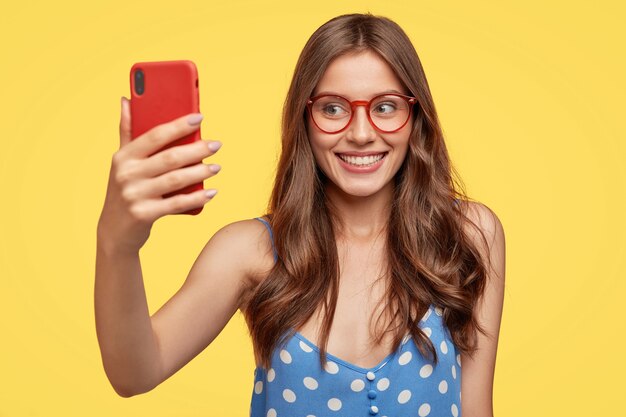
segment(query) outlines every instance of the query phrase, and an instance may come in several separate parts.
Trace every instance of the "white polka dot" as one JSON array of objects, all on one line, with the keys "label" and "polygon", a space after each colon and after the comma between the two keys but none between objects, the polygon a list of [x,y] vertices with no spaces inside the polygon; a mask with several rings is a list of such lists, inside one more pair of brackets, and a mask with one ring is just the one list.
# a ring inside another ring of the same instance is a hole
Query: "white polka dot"
[{"label": "white polka dot", "polygon": [[443,354],[447,354],[448,352],[448,348],[447,344],[444,339],[444,341],[442,341],[440,345],[440,349]]},{"label": "white polka dot", "polygon": [[423,329],[423,332],[428,336],[426,337],[430,337],[432,334],[432,329],[429,327],[427,327]]},{"label": "white polka dot", "polygon": [[410,340],[411,336],[412,335],[409,334],[405,335],[405,336],[402,341],[402,345],[406,344],[409,340]]},{"label": "white polka dot", "polygon": [[290,389],[287,389],[283,390],[283,397],[287,402],[292,403],[296,401],[296,397],[295,393],[291,390]]},{"label": "white polka dot", "polygon": [[442,308],[438,307],[435,307],[435,312],[438,316],[442,316],[443,312]]},{"label": "white polka dot", "polygon": [[428,364],[422,366],[419,372],[419,373],[422,378],[426,378],[430,376],[432,374],[433,370],[433,369],[432,365]]},{"label": "white polka dot", "polygon": [[446,393],[448,389],[448,385],[446,380],[442,380],[439,384],[438,388],[440,393],[444,394],[445,393]]},{"label": "white polka dot", "polygon": [[350,386],[353,392],[359,392],[363,390],[365,386],[365,384],[363,380],[359,379],[354,379],[356,380],[353,380]]},{"label": "white polka dot", "polygon": [[398,362],[401,365],[405,365],[411,361],[412,355],[410,351],[408,351],[404,353],[399,357]]},{"label": "white polka dot", "polygon": [[422,318],[421,321],[425,322],[430,316],[432,311],[430,308],[429,308]]},{"label": "white polka dot", "polygon": [[288,364],[292,362],[292,358],[290,354],[287,350],[282,349],[280,352],[280,360],[286,364]]},{"label": "white polka dot", "polygon": [[305,352],[309,353],[313,351],[313,349],[305,343],[302,341],[300,341],[299,344],[300,348]]},{"label": "white polka dot", "polygon": [[404,404],[409,401],[410,397],[411,399],[411,394],[410,390],[402,390],[398,396],[398,401],[400,404]]},{"label": "white polka dot", "polygon": [[311,390],[314,390],[318,388],[318,383],[314,378],[310,377],[305,377],[303,380],[305,387]]},{"label": "white polka dot", "polygon": [[336,411],[340,410],[342,406],[342,403],[340,399],[336,398],[331,398],[328,402],[327,404],[329,409]]},{"label": "white polka dot", "polygon": [[456,360],[459,366],[460,368],[461,366],[461,359],[460,354],[457,354],[456,356]]},{"label": "white polka dot", "polygon": [[275,378],[275,370],[272,368],[270,368],[267,374],[267,380],[268,382],[272,382]]},{"label": "white polka dot", "polygon": [[311,415],[307,415],[307,417],[315,417],[317,416],[313,415],[309,414]]},{"label": "white polka dot", "polygon": [[430,414],[431,408],[429,404],[428,403],[424,403],[419,407],[418,412],[419,416],[422,417],[428,416]]},{"label": "white polka dot", "polygon": [[276,417],[277,415],[277,413],[275,409],[271,408],[270,408],[267,413],[267,417]]},{"label": "white polka dot", "polygon": [[454,365],[452,365],[452,375],[455,380],[457,378],[456,371],[456,366]]},{"label": "white polka dot", "polygon": [[390,380],[387,378],[382,378],[377,382],[377,386],[378,390],[383,391],[384,391],[388,388],[390,384]]},{"label": "white polka dot", "polygon": [[329,373],[334,374],[338,373],[339,369],[338,365],[334,362],[331,361],[327,361],[325,368],[325,370]]},{"label": "white polka dot", "polygon": [[452,404],[451,408],[451,412],[453,416],[454,417],[458,417],[458,408],[456,404]]},{"label": "white polka dot", "polygon": [[260,394],[262,392],[263,388],[263,381],[257,381],[255,385],[254,390],[256,394]]}]

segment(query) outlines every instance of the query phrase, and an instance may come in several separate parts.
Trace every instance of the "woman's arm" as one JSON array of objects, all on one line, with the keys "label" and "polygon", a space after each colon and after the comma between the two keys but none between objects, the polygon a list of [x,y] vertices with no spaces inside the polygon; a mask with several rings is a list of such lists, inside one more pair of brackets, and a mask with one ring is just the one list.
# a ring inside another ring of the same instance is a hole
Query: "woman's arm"
[{"label": "woman's arm", "polygon": [[472,208],[468,212],[468,217],[478,225],[485,234],[489,247],[485,248],[484,243],[476,231],[470,227],[468,231],[480,249],[483,257],[490,260],[492,268],[488,271],[486,287],[484,295],[476,306],[477,319],[488,333],[489,338],[478,332],[478,349],[472,358],[465,354],[461,355],[462,374],[461,385],[462,417],[493,417],[493,404],[492,399],[497,347],[504,299],[505,267],[505,238],[502,224],[494,213],[484,205],[471,203]]},{"label": "woman's arm", "polygon": [[263,235],[265,227],[255,220],[242,220],[222,227],[207,243],[193,265],[182,287],[153,315],[149,314],[139,257],[137,253],[129,254],[117,253],[106,240],[99,240],[96,265],[95,304],[97,334],[106,373],[114,389],[120,396],[129,397],[150,391],[176,372],[213,342],[237,310],[241,295],[251,284],[250,277],[259,270],[259,259],[271,259],[265,254],[271,249]]}]

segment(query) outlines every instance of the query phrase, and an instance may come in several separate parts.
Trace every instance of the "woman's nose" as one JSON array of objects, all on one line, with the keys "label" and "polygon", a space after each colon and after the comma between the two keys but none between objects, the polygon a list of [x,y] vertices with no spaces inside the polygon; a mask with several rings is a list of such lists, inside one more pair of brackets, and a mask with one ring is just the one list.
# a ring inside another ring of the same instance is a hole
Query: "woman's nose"
[{"label": "woman's nose", "polygon": [[370,122],[367,113],[367,109],[363,106],[357,106],[354,111],[353,118],[351,122],[351,125],[348,130],[348,138],[358,142],[366,142],[374,140],[376,137],[376,131]]}]

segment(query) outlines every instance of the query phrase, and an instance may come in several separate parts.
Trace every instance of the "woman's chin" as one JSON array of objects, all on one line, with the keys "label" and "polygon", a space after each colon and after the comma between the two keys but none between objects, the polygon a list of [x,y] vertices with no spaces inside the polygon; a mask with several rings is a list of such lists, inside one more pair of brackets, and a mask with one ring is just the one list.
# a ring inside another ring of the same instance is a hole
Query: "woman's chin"
[{"label": "woman's chin", "polygon": [[341,184],[341,185],[335,187],[340,193],[350,197],[361,198],[370,197],[376,194],[381,191],[382,187],[378,184],[368,184],[356,185],[358,184],[345,185]]}]

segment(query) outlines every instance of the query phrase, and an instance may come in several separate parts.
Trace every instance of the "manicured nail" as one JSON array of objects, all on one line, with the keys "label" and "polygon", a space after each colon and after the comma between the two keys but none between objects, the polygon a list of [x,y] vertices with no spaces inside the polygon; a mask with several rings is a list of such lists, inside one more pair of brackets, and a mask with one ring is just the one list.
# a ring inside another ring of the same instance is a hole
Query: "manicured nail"
[{"label": "manicured nail", "polygon": [[209,166],[210,170],[214,173],[216,173],[220,171],[221,167],[222,166],[215,164],[213,164]]},{"label": "manicured nail", "polygon": [[208,148],[212,151],[217,151],[222,145],[222,143],[218,141],[213,141],[208,144]]},{"label": "manicured nail", "polygon": [[217,192],[217,190],[216,189],[206,190],[205,195],[209,198],[211,198],[215,196]]},{"label": "manicured nail", "polygon": [[189,125],[195,125],[200,124],[200,123],[203,119],[203,115],[201,114],[195,114],[188,117],[187,121]]}]

